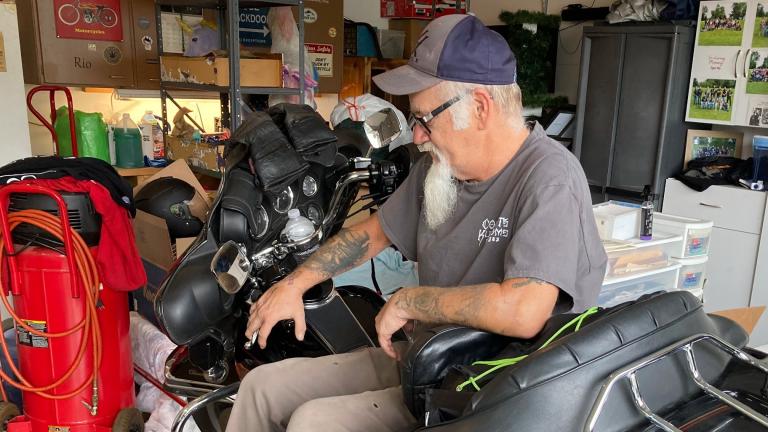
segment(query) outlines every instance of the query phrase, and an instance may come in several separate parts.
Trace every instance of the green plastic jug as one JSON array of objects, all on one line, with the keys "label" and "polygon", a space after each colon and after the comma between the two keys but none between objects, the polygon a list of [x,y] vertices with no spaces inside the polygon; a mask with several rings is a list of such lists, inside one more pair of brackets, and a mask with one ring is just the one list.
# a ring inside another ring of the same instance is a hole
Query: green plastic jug
[{"label": "green plastic jug", "polygon": [[141,145],[142,141],[142,137],[140,129],[130,117],[129,113],[124,113],[121,119],[115,127],[114,132],[116,160],[116,166],[123,168],[136,168],[144,166],[144,162]]}]

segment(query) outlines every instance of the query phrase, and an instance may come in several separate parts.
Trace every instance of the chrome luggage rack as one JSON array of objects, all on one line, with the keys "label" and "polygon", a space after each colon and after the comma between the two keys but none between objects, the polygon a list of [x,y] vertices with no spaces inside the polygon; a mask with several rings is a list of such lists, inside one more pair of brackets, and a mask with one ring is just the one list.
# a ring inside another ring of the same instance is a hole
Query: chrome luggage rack
[{"label": "chrome luggage rack", "polygon": [[610,393],[618,382],[625,379],[629,379],[633,403],[652,424],[667,432],[682,432],[680,430],[650,409],[641,395],[636,375],[638,371],[648,366],[679,352],[684,352],[687,360],[688,371],[696,385],[707,394],[715,398],[768,429],[768,417],[759,413],[730,395],[707,382],[702,376],[698,368],[693,351],[693,346],[698,343],[706,341],[726,352],[733,357],[758,369],[764,373],[768,374],[768,369],[756,359],[738,348],[715,336],[707,334],[700,334],[692,336],[677,343],[666,347],[612,373],[605,381],[591,410],[583,431],[588,432],[594,431],[599,417],[604,407]]}]

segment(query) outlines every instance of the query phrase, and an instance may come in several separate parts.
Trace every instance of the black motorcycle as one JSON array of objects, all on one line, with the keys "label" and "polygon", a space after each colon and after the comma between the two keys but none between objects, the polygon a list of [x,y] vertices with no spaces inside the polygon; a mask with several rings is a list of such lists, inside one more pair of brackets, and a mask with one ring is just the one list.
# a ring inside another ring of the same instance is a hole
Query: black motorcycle
[{"label": "black motorcycle", "polygon": [[[307,334],[303,341],[295,339],[292,321],[284,321],[275,326],[264,350],[247,341],[244,334],[251,304],[275,283],[295,269],[300,258],[340,230],[354,207],[356,212],[365,211],[382,203],[405,178],[417,153],[412,145],[398,147],[390,153],[385,147],[401,132],[393,110],[385,110],[369,117],[363,126],[331,132],[301,107],[285,105],[277,114],[269,112],[281,131],[264,136],[263,129],[273,129],[273,125],[262,115],[260,126],[246,121],[231,139],[235,144],[245,142],[255,146],[278,139],[277,133],[294,140],[291,144],[307,167],[285,187],[269,188],[270,179],[261,177],[258,170],[273,171],[274,176],[283,176],[291,167],[274,168],[275,153],[253,156],[257,150],[230,148],[227,155],[227,169],[203,230],[187,251],[174,265],[155,296],[155,311],[161,328],[178,347],[166,361],[165,389],[183,396],[195,398],[239,381],[247,371],[259,365],[292,357],[314,357],[377,345],[374,320],[385,301],[375,291],[359,286],[334,287],[330,281],[315,286],[304,295]],[[297,209],[316,226],[315,233],[299,241],[288,241],[280,237],[289,209]],[[302,155],[295,142],[301,140],[310,151]],[[306,145],[312,140],[325,142],[319,146]],[[209,418],[219,415],[208,405]],[[281,160],[295,156],[282,154]],[[277,152],[291,151],[283,146]]]},{"label": "black motorcycle", "polygon": [[[423,425],[419,430],[447,432],[492,431],[752,431],[768,429],[768,362],[764,353],[747,348],[747,334],[731,320],[705,313],[700,302],[688,292],[672,292],[653,295],[608,309],[594,308],[582,314],[562,314],[551,317],[540,334],[530,340],[519,340],[459,326],[442,326],[415,335],[402,360],[401,380],[405,404]],[[167,359],[166,386],[172,391],[196,399],[179,413],[171,430],[181,432],[186,421],[194,415],[202,429],[220,430],[226,419],[217,418],[219,403],[231,403],[242,374],[257,365],[295,356],[317,356],[375,346],[374,318],[384,301],[371,290],[357,287],[336,287],[326,282],[307,292],[304,299],[308,331],[304,341],[296,341],[290,320],[279,323],[273,330],[265,350],[250,345],[244,335],[250,303],[296,267],[296,258],[340,229],[362,184],[367,184],[374,203],[390,194],[405,175],[411,156],[403,150],[395,162],[341,155],[343,147],[331,166],[312,164],[304,175],[278,194],[265,190],[260,194],[245,186],[254,184],[245,163],[229,169],[203,233],[171,272],[156,298],[156,310],[163,329],[180,347]],[[289,208],[298,208],[318,225],[315,233],[300,241],[280,241],[279,234]],[[369,130],[387,130],[385,120]]]}]

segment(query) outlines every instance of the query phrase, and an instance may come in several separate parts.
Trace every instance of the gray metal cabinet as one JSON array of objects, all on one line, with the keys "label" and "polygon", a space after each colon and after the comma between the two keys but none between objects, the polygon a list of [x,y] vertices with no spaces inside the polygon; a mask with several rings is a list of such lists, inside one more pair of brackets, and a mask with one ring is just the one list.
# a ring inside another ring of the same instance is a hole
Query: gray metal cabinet
[{"label": "gray metal cabinet", "polygon": [[598,25],[584,30],[582,58],[577,106],[577,129],[574,144],[574,152],[581,161],[591,188],[594,202],[601,202],[611,198],[638,200],[645,185],[651,185],[661,204],[665,179],[677,173],[682,167],[687,126],[684,122],[686,94],[685,90],[689,78],[694,27],[685,25],[657,23],[641,23],[624,25]]}]

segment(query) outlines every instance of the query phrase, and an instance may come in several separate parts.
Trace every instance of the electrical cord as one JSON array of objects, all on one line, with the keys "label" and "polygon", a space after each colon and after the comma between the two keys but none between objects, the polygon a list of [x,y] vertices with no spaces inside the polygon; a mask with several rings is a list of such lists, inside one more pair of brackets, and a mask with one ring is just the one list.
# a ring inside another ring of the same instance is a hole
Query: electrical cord
[{"label": "electrical cord", "polygon": [[[80,235],[70,227],[78,275],[86,292],[82,297],[86,299],[84,318],[78,324],[67,330],[59,332],[44,332],[29,326],[13,309],[6,295],[0,295],[0,299],[16,324],[33,335],[48,338],[68,337],[81,330],[83,334],[78,351],[71,365],[63,375],[50,384],[34,386],[19,371],[12,360],[4,338],[0,338],[0,344],[7,363],[19,381],[17,381],[0,369],[0,378],[12,386],[26,392],[31,392],[45,398],[59,400],[75,397],[89,387],[92,389],[94,406],[90,408],[94,411],[98,395],[98,372],[101,366],[102,354],[101,333],[97,315],[96,305],[99,301],[98,296],[100,284],[96,262],[88,247]],[[64,233],[58,218],[44,211],[32,209],[9,213],[9,223],[11,232],[20,224],[25,223],[39,228],[48,232],[63,242]],[[89,339],[92,345],[93,370],[88,379],[74,390],[65,394],[50,394],[50,390],[62,384],[74,374],[84,359]],[[8,239],[0,238],[0,260],[6,257],[5,244]],[[7,401],[7,395],[1,385],[0,390],[3,400]]]}]

